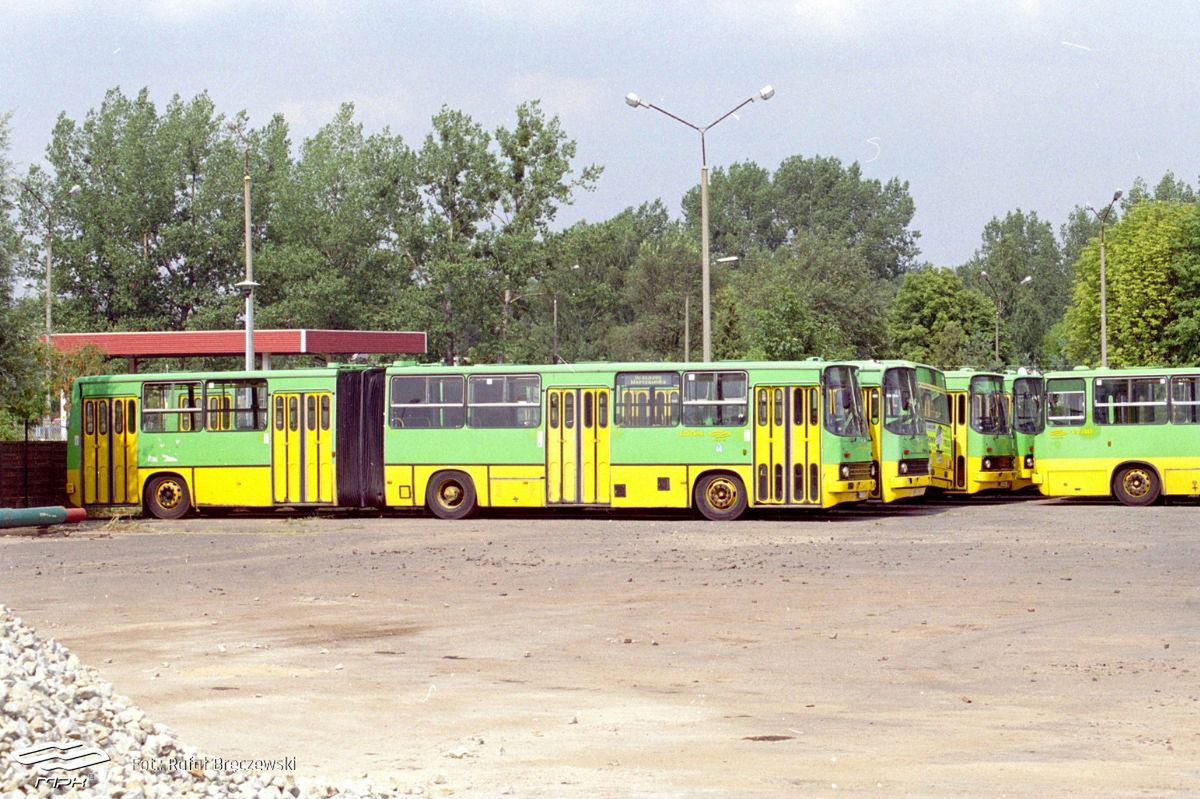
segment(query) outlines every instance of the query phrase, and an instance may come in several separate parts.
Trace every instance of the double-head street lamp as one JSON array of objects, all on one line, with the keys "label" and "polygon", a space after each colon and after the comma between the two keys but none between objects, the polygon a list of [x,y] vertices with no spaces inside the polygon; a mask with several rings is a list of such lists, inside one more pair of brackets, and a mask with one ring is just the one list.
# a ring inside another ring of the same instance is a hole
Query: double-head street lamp
[{"label": "double-head street lamp", "polygon": [[700,134],[702,161],[700,184],[701,199],[702,257],[702,293],[703,361],[709,363],[712,359],[711,330],[709,226],[708,215],[708,170],[707,166],[705,136],[706,132],[756,99],[767,100],[774,96],[775,90],[769,85],[762,88],[757,95],[750,97],[706,126],[698,126],[652,103],[645,102],[637,94],[629,93],[624,100],[632,108],[651,108],[691,128]]},{"label": "double-head street lamp", "polygon": [[1101,368],[1107,368],[1106,294],[1106,263],[1105,240],[1105,224],[1114,205],[1119,201],[1123,194],[1122,190],[1118,190],[1114,194],[1112,199],[1102,212],[1097,212],[1092,206],[1086,206],[1088,210],[1096,217],[1100,224],[1100,336]]},{"label": "double-head street lamp", "polygon": [[[980,278],[988,285],[991,290],[996,307],[994,333],[995,356],[998,363],[1000,360],[1000,339],[999,335],[1000,319],[1002,312],[1002,301],[997,288],[992,282],[986,271],[980,271]],[[1020,281],[1018,285],[1027,285],[1033,281],[1032,276],[1027,275]]]}]

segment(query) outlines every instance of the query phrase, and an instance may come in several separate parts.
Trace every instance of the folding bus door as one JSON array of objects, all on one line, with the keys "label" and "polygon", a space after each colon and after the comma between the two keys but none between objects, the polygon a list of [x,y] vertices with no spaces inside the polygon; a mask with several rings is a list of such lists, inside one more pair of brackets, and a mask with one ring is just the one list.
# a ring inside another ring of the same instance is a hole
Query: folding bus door
[{"label": "folding bus door", "polygon": [[607,388],[555,388],[547,390],[546,444],[547,500],[548,504],[571,504],[606,505],[610,503],[610,447],[609,414],[610,392]]},{"label": "folding bus door", "polygon": [[819,390],[815,387],[793,386],[757,386],[755,390],[754,477],[754,500],[757,505],[821,504],[820,482],[821,478]]},{"label": "folding bus door", "polygon": [[272,449],[273,499],[276,504],[331,504],[334,495],[332,454],[334,443],[332,424],[332,392],[300,392],[296,393],[277,393],[273,396],[272,417]]}]

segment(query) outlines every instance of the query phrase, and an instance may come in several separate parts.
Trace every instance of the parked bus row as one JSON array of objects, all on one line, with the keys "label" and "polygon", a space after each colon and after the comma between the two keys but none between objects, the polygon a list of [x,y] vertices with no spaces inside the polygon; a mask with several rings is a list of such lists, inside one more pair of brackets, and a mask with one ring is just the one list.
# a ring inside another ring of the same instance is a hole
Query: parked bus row
[{"label": "parked bus row", "polygon": [[462,518],[478,508],[588,507],[641,509],[694,508],[711,520],[735,519],[748,508],[811,509],[875,499],[885,502],[921,497],[929,490],[962,495],[1035,486],[1049,496],[1114,496],[1128,504],[1149,504],[1162,494],[1200,494],[1200,376],[1179,370],[1095,371],[1034,375],[942,370],[902,361],[826,362],[625,363],[540,366],[349,365],[306,370],[97,376],[78,379],[73,389],[69,433],[67,489],[73,505],[138,506],[159,519],[232,508],[319,507],[427,508],[441,518]]}]

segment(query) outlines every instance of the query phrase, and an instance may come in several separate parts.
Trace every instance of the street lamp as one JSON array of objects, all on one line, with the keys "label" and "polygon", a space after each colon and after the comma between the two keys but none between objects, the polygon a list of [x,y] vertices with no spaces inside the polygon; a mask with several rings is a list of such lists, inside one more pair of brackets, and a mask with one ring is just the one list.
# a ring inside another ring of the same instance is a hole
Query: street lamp
[{"label": "street lamp", "polygon": [[769,85],[763,87],[756,96],[750,97],[706,126],[698,126],[652,103],[645,102],[636,93],[628,93],[625,98],[626,104],[633,108],[649,108],[655,110],[676,121],[691,128],[699,133],[702,153],[702,163],[700,183],[701,200],[702,262],[703,361],[708,362],[712,361],[711,329],[709,224],[708,217],[708,173],[705,137],[706,132],[756,99],[770,100],[775,94],[774,88]]},{"label": "street lamp", "polygon": [[[52,301],[53,297],[52,282],[53,250],[55,201],[48,202],[26,181],[18,179],[19,183],[25,190],[46,212],[45,265],[45,324],[47,353],[52,352]],[[47,425],[53,418],[53,388],[48,385],[50,392],[47,403],[49,418]],[[82,192],[80,184],[73,184],[65,196],[72,197]],[[47,365],[51,375],[53,368],[48,357]]]},{"label": "street lamp", "polygon": [[[1002,312],[1002,301],[996,286],[992,282],[986,271],[980,271],[980,277],[989,287],[996,305],[994,343],[996,360],[1000,363],[1000,340],[999,335],[1000,319]],[[1032,282],[1032,276],[1027,275],[1020,281],[1018,285],[1027,285]]]},{"label": "street lamp", "polygon": [[[52,252],[54,207],[52,203],[48,203],[29,183],[18,179],[18,181],[28,194],[41,205],[46,212],[46,245],[45,268],[45,321],[47,345],[51,345],[52,325],[52,272],[53,256]],[[81,185],[75,184],[68,191],[66,197],[72,197],[78,195],[81,191]]]},{"label": "street lamp", "polygon": [[1091,211],[1100,223],[1100,323],[1101,368],[1107,368],[1106,290],[1106,261],[1105,238],[1105,223],[1113,207],[1123,194],[1122,190],[1117,190],[1114,194],[1112,199],[1102,212],[1097,212],[1092,206],[1087,206],[1087,210]]}]

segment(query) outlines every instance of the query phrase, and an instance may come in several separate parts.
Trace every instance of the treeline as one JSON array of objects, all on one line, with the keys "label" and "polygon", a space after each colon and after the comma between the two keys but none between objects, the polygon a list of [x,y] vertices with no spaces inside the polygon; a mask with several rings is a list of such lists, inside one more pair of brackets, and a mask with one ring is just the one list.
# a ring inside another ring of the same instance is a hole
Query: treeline
[{"label": "treeline", "polygon": [[[2,158],[0,234],[0,404],[21,416],[45,394],[44,353],[30,343],[39,331],[39,296],[14,297],[13,282],[22,277],[40,286],[47,241],[53,240],[55,331],[239,328],[243,303],[234,285],[243,278],[243,173],[251,174],[257,326],[427,330],[432,360],[524,361],[683,358],[687,328],[692,353],[700,352],[699,190],[686,194],[678,219],[661,200],[649,201],[602,221],[556,226],[559,211],[598,183],[601,166],[577,164],[575,141],[534,101],[518,106],[511,124],[489,130],[458,109],[441,108],[422,142],[409,142],[387,130],[367,135],[348,104],[319,132],[295,146],[282,115],[255,129],[244,114],[222,115],[206,94],[156,107],[145,90],[131,98],[115,88],[82,121],[60,116],[47,148],[48,171],[35,167],[19,177]],[[986,224],[975,256],[952,269],[921,262],[908,183],[864,178],[858,164],[795,154],[771,169],[748,161],[712,171],[710,220],[714,258],[738,256],[713,267],[713,345],[717,358],[904,357],[944,366],[1061,366],[1098,360],[1098,221],[1082,205],[1056,230],[1034,213],[1015,210]],[[1138,180],[1106,223],[1110,364],[1194,364],[1200,344],[1200,210],[1192,187],[1168,174],[1152,191]],[[7,152],[8,120],[0,121],[0,156]]]}]

